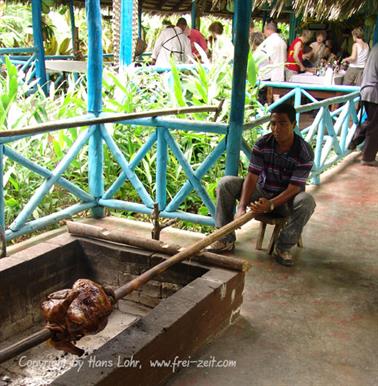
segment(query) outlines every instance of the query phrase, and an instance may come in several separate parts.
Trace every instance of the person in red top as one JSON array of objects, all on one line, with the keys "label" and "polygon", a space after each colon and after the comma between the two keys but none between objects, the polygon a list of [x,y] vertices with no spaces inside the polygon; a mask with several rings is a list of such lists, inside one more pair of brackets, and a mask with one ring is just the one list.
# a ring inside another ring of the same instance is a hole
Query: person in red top
[{"label": "person in red top", "polygon": [[190,28],[187,26],[184,32],[189,39],[191,43],[191,45],[192,53],[194,58],[201,59],[201,57],[194,43],[198,44],[203,50],[206,54],[207,55],[208,55],[208,51],[207,42],[205,38],[201,33],[201,32],[196,29],[192,28]]},{"label": "person in red top", "polygon": [[289,47],[286,67],[285,69],[286,81],[290,81],[290,80],[293,75],[306,70],[305,66],[303,64],[303,48],[306,43],[310,41],[312,34],[312,32],[308,30],[303,30],[301,35],[294,40]]}]

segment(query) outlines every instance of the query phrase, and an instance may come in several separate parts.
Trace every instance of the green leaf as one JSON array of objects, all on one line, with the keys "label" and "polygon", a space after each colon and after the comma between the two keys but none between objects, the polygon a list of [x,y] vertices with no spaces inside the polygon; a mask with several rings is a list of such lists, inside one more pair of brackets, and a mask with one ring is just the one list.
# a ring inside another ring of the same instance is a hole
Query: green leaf
[{"label": "green leaf", "polygon": [[185,103],[184,95],[182,89],[182,85],[181,81],[180,74],[176,65],[173,57],[170,58],[171,74],[173,82],[173,90],[176,102],[177,102],[178,106],[182,107],[186,106],[186,101]]},{"label": "green leaf", "polygon": [[251,52],[250,50],[248,57],[247,75],[247,79],[249,83],[252,88],[255,87],[257,79],[258,68]]}]

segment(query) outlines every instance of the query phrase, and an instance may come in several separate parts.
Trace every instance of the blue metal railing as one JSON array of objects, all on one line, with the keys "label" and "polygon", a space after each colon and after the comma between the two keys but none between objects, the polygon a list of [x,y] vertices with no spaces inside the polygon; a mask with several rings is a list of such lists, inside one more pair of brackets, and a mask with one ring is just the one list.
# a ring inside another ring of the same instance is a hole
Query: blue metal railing
[{"label": "blue metal railing", "polygon": [[[0,137],[0,181],[3,173],[3,158],[7,157],[45,178],[44,182],[34,193],[29,201],[6,230],[4,222],[4,191],[0,191],[0,208],[1,224],[4,228],[7,240],[35,230],[88,209],[105,207],[148,214],[152,214],[154,201],[158,203],[161,217],[176,218],[187,221],[209,225],[214,225],[215,208],[202,180],[221,156],[225,153],[229,126],[223,123],[201,122],[169,118],[147,118],[124,121],[116,120],[108,113],[102,113],[98,116],[105,120],[100,124],[95,124],[84,130],[55,168],[51,171],[29,160],[9,147],[7,144],[32,135],[23,135]],[[356,91],[342,96],[321,101],[311,99],[311,103],[297,107],[298,115],[311,111],[319,110],[312,124],[300,131],[304,138],[314,145],[315,157],[315,164],[311,174],[312,182],[319,183],[319,177],[324,170],[348,153],[347,148],[358,122],[359,114],[355,109],[360,94]],[[92,167],[92,189],[84,190],[62,177],[70,164],[87,143],[96,136],[96,141],[94,145],[97,149],[106,145],[121,169],[120,174],[106,191],[102,191],[103,181],[96,187],[96,176],[102,175],[102,165],[96,168],[97,163],[103,163],[102,156],[98,156]],[[171,133],[185,131],[212,133],[220,136],[217,145],[195,170]],[[132,159],[128,161],[103,122],[111,123],[116,121],[121,124],[152,127],[154,130]],[[60,211],[41,218],[29,221],[35,209],[50,190],[54,184],[58,184],[77,197],[78,203]],[[148,152],[151,152],[156,142],[156,192],[148,191],[136,173],[136,169]],[[167,174],[168,150],[172,153],[182,167],[187,179],[183,186],[178,186],[176,195],[167,201]],[[180,205],[194,189],[208,210],[209,216],[179,211]],[[141,203],[112,199],[125,182],[129,181],[140,199]],[[266,114],[243,126],[244,130],[258,130],[270,120]],[[80,120],[92,120],[96,118],[96,114],[89,114],[75,119],[68,120],[62,129],[81,127]],[[250,145],[244,139],[240,150],[249,157]],[[342,105],[332,112],[330,106]],[[274,103],[282,103],[286,97]]]}]

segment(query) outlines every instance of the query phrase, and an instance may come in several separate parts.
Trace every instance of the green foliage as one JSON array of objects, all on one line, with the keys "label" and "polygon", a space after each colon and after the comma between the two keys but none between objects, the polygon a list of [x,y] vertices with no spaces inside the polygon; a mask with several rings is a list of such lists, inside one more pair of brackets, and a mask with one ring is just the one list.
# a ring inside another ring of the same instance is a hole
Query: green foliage
[{"label": "green foliage", "polygon": [[[217,104],[224,99],[224,105],[218,120],[224,122],[228,122],[232,79],[232,66],[226,62],[220,62],[207,68],[199,62],[192,71],[178,72],[176,65],[172,62],[172,73],[163,75],[130,69],[121,74],[108,70],[104,72],[103,83],[103,111],[108,112],[133,112],[172,107],[209,104]],[[1,96],[9,101],[7,126],[15,129],[41,122],[74,117],[86,113],[87,90],[85,76],[75,83],[71,78],[64,90],[50,87],[50,94],[45,97],[41,91],[26,97],[24,87],[15,82],[15,70],[10,63],[6,78],[2,80]],[[82,128],[57,131],[18,141],[9,146],[31,160],[52,170],[71,147]],[[6,159],[4,180],[6,208],[6,223],[9,224],[24,206],[44,179]],[[221,139],[220,135],[170,131],[193,169],[197,169]],[[116,124],[107,126],[126,159],[131,160],[153,132],[154,128]],[[33,217],[37,218],[73,204],[76,198],[56,185],[33,213]],[[151,195],[155,196],[156,164],[156,150],[155,145],[135,169],[139,178]],[[64,177],[86,190],[88,189],[88,148],[84,148],[65,173]],[[177,159],[169,150],[167,169],[167,197],[169,201],[175,195],[187,179]],[[248,80],[246,89],[247,117],[254,117],[256,109],[256,76],[253,72],[256,66],[250,58]],[[109,188],[122,171],[107,147],[104,145],[104,169],[105,189]],[[215,190],[218,179],[224,174],[225,157],[223,155],[216,164],[206,175],[202,181],[211,198],[215,199]],[[208,215],[208,211],[194,190],[181,205],[182,210]],[[136,202],[141,202],[130,182],[126,181],[114,198]],[[202,113],[195,116],[183,115],[184,119],[213,120],[213,114]],[[248,142],[254,137],[247,135]],[[182,227],[190,227],[185,222]],[[6,95],[14,95],[10,99]]]}]

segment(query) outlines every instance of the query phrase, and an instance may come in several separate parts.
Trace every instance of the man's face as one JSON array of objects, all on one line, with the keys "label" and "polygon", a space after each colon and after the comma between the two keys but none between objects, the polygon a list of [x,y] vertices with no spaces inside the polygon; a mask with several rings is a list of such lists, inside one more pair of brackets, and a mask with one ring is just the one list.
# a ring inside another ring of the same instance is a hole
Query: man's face
[{"label": "man's face", "polygon": [[270,127],[273,135],[277,142],[284,142],[290,138],[292,134],[295,127],[296,122],[291,122],[287,114],[283,113],[272,113],[270,120]]}]

